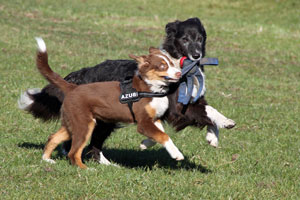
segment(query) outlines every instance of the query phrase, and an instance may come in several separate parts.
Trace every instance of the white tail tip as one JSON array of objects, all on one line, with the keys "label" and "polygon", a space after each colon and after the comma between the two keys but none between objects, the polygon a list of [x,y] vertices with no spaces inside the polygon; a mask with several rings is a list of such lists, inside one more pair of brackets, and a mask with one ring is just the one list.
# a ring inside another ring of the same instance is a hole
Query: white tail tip
[{"label": "white tail tip", "polygon": [[39,37],[35,37],[35,38],[37,42],[39,52],[45,53],[46,51],[46,45],[43,39]]},{"label": "white tail tip", "polygon": [[30,98],[30,95],[36,94],[42,91],[40,90],[42,89],[35,88],[33,89],[29,89],[23,93],[21,95],[19,100],[18,101],[18,107],[23,110],[28,110],[34,101]]}]

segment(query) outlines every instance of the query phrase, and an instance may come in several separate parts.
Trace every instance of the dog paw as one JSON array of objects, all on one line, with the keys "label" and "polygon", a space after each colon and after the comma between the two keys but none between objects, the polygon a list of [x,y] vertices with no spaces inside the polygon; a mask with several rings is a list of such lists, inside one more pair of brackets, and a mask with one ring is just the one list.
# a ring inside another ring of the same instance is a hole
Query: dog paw
[{"label": "dog paw", "polygon": [[167,142],[165,142],[164,146],[170,155],[171,157],[172,158],[178,161],[183,160],[184,160],[184,156],[183,155],[179,150],[174,144],[170,138]]},{"label": "dog paw", "polygon": [[177,149],[173,148],[172,149],[168,149],[170,150],[168,151],[171,157],[172,158],[176,160],[177,161],[185,160],[184,159],[184,157],[182,153],[176,148]]},{"label": "dog paw", "polygon": [[177,154],[177,157],[175,159],[176,161],[180,161],[184,160],[184,157],[182,153],[180,151],[178,156]]},{"label": "dog paw", "polygon": [[48,159],[44,158],[46,159],[43,158],[43,161],[45,161],[49,163],[53,164],[57,163],[52,159]]},{"label": "dog paw", "polygon": [[221,128],[231,129],[231,128],[235,127],[236,124],[235,121],[234,121],[231,119],[225,118],[219,121],[218,122],[218,127]]},{"label": "dog paw", "polygon": [[206,136],[206,139],[209,144],[210,145],[214,147],[218,147],[218,137],[213,133],[208,132]]},{"label": "dog paw", "polygon": [[109,165],[117,167],[121,167],[120,166],[116,164],[112,164],[109,160],[105,158],[102,152],[99,153],[99,158],[98,163],[101,164],[109,166],[107,165]]},{"label": "dog paw", "polygon": [[143,150],[144,150],[153,146],[157,143],[156,142],[150,139],[146,139],[142,141],[140,145],[140,149]]}]

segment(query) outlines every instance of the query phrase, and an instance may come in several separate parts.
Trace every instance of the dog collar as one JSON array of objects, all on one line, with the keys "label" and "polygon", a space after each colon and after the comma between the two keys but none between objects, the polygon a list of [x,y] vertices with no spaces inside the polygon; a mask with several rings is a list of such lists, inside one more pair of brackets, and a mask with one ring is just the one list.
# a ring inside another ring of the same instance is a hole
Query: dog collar
[{"label": "dog collar", "polygon": [[183,56],[180,60],[180,68],[184,67],[183,66],[184,60],[188,58],[185,56]]},{"label": "dog collar", "polygon": [[[216,58],[203,58],[199,61],[200,63],[200,65],[218,65],[219,63],[218,64],[218,59]],[[190,60],[185,56],[183,56],[180,60],[180,68],[183,68],[184,64],[185,59],[186,60]]]}]

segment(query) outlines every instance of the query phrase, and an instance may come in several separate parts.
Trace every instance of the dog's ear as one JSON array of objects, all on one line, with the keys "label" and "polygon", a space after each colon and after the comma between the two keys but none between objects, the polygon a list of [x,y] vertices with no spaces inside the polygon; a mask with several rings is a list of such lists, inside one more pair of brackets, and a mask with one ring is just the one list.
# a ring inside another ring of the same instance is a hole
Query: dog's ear
[{"label": "dog's ear", "polygon": [[174,22],[168,23],[165,28],[165,31],[167,35],[175,35],[177,32],[177,25],[181,22],[177,20]]},{"label": "dog's ear", "polygon": [[201,31],[203,38],[204,36],[204,40],[206,40],[206,32],[204,27],[200,19],[196,17],[192,18],[189,20],[196,22],[197,23],[199,28],[200,28],[200,33]]},{"label": "dog's ear", "polygon": [[157,48],[151,47],[149,49],[149,53],[152,54],[160,52],[161,51]]},{"label": "dog's ear", "polygon": [[138,64],[140,65],[148,63],[146,60],[146,56],[136,56],[132,54],[129,54],[129,57],[137,61]]}]

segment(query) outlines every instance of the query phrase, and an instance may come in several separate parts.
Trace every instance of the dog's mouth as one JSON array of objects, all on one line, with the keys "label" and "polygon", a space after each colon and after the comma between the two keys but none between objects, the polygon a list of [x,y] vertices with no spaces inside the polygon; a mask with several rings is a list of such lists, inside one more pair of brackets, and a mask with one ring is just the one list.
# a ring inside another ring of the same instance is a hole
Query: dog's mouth
[{"label": "dog's mouth", "polygon": [[197,61],[201,60],[202,56],[201,52],[200,54],[196,55],[194,55],[188,54],[188,58],[193,61]]},{"label": "dog's mouth", "polygon": [[165,78],[163,79],[169,82],[178,82],[180,78],[174,78],[167,76],[162,76],[162,78]]}]

